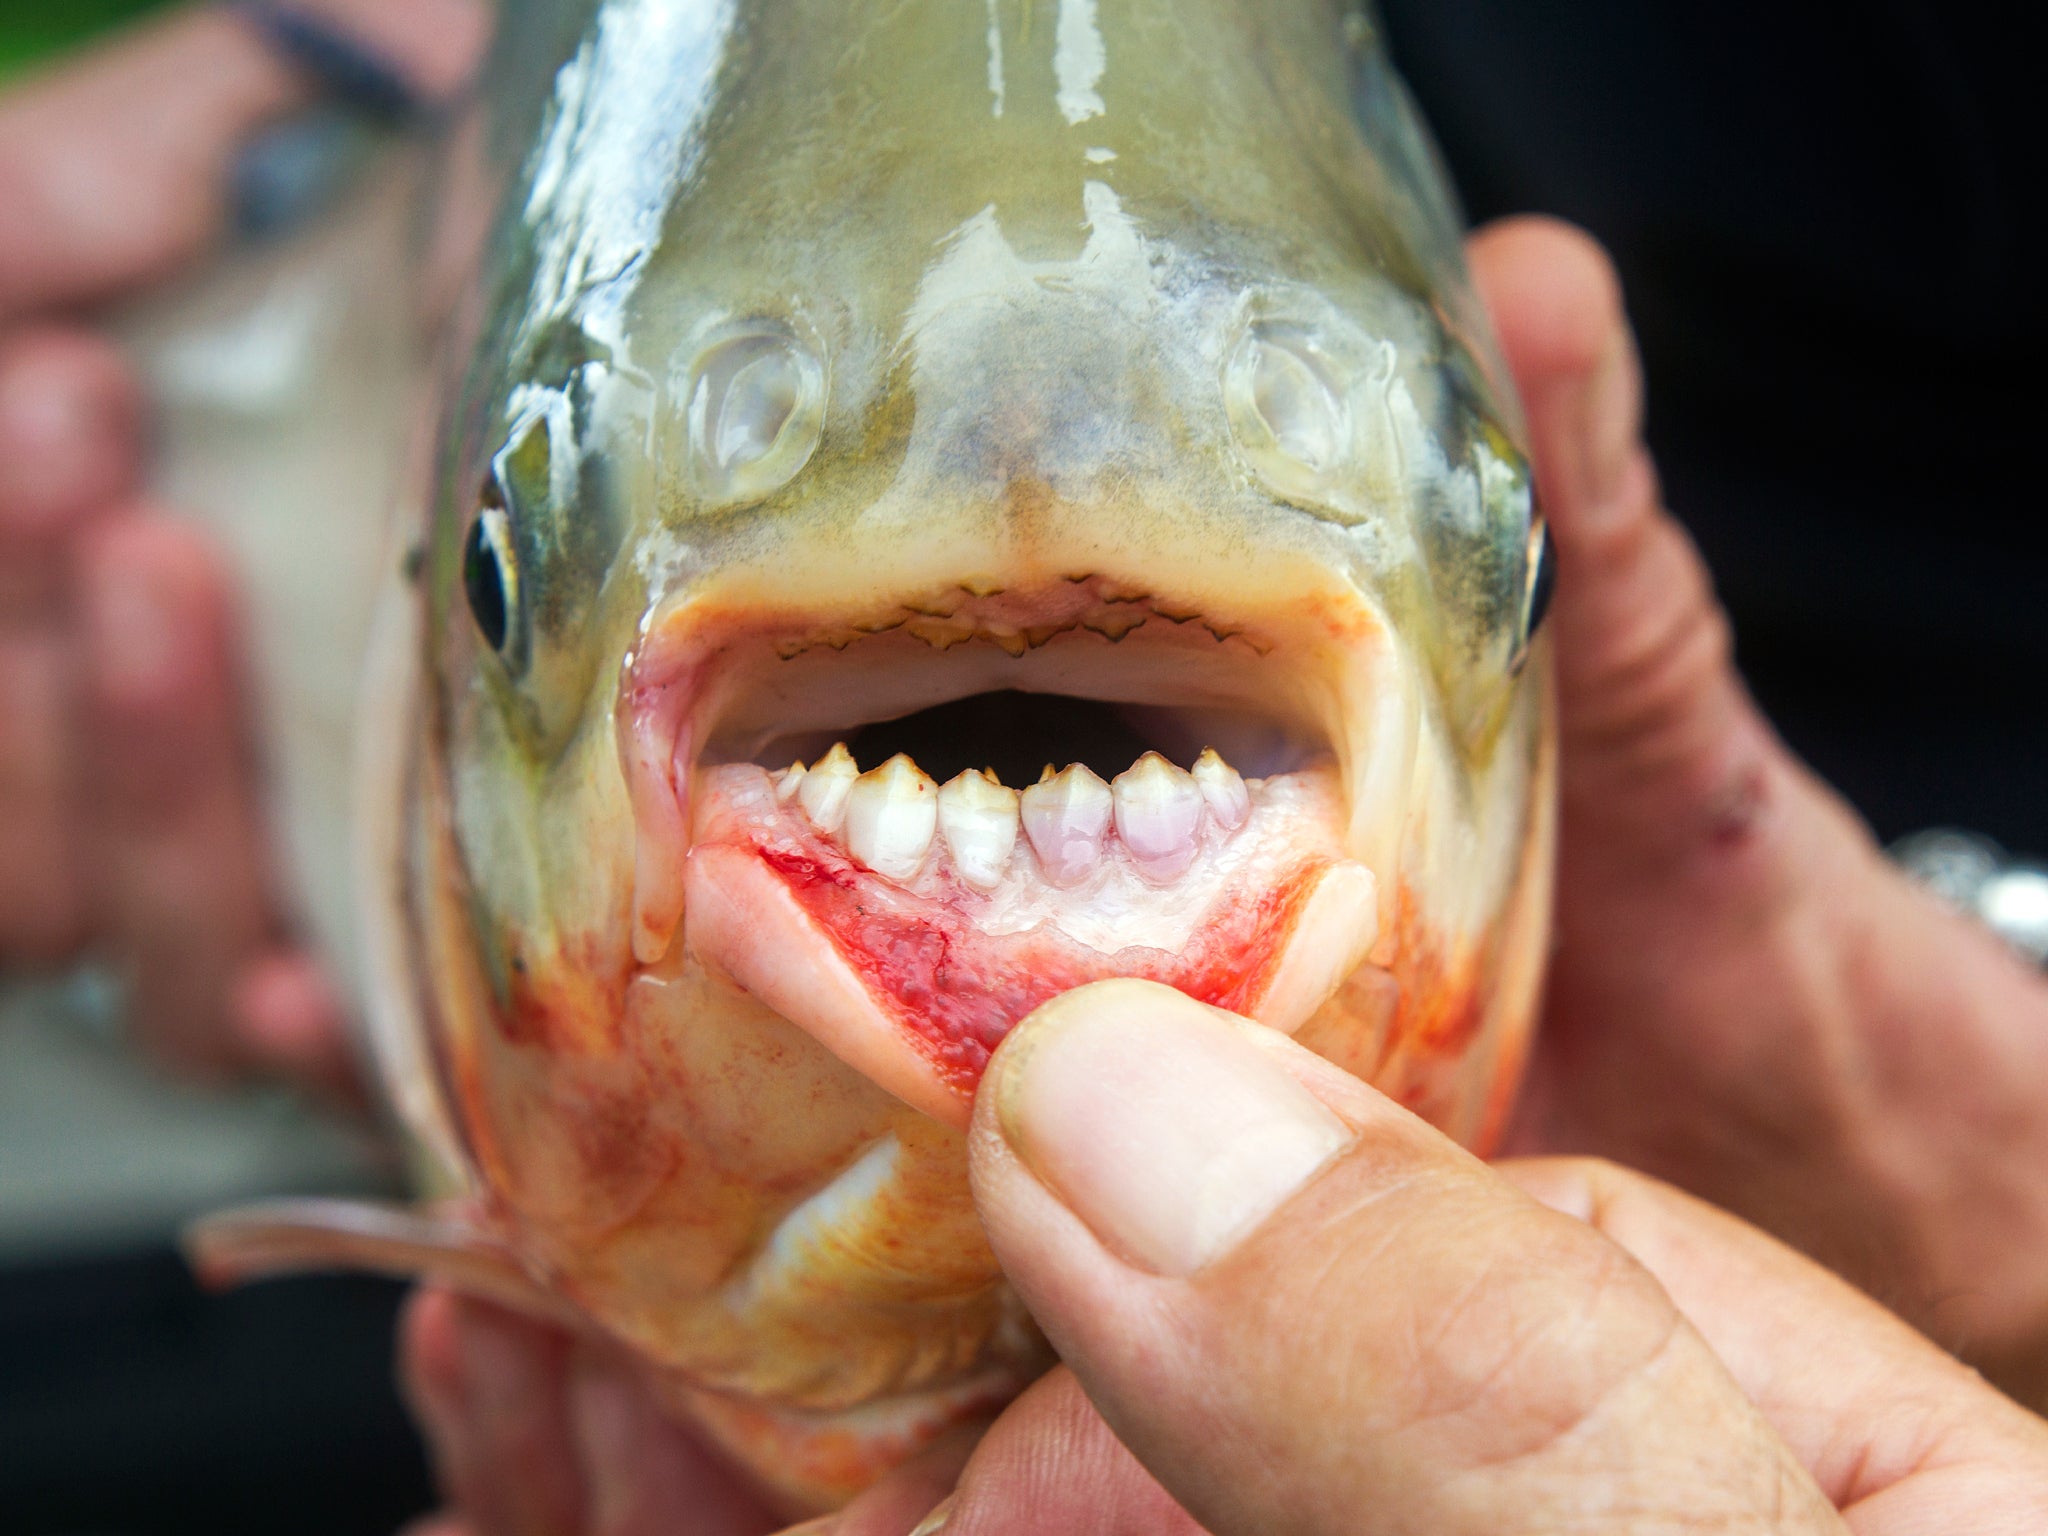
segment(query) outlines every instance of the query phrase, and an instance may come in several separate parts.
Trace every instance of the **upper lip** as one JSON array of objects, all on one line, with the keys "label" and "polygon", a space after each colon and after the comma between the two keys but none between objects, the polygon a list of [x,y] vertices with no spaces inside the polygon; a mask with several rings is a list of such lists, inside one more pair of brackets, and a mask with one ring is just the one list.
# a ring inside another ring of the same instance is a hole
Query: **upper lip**
[{"label": "upper lip", "polygon": [[656,708],[677,716],[678,736],[688,736],[692,763],[753,760],[777,767],[864,726],[974,695],[1017,690],[1108,701],[1140,708],[1183,708],[1238,715],[1268,740],[1261,748],[1244,736],[1215,744],[1249,773],[1272,773],[1329,748],[1326,724],[1275,687],[1285,677],[1262,665],[1277,643],[1256,624],[1098,578],[1078,577],[1026,591],[949,590],[826,615],[761,614],[747,620],[686,606],[654,624],[628,671],[629,707]]}]

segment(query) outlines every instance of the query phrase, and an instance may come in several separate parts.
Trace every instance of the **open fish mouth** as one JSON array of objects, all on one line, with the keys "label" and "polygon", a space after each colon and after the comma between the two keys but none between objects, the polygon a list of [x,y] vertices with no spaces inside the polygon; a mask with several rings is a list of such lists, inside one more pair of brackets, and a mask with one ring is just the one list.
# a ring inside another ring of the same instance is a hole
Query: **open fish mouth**
[{"label": "open fish mouth", "polygon": [[1344,732],[1332,718],[1343,689],[1275,688],[1276,676],[1299,676],[1284,628],[1224,620],[1097,578],[1069,578],[1032,591],[951,591],[861,614],[750,618],[691,604],[653,623],[629,665],[620,716],[638,829],[633,947],[643,967],[700,962],[726,975],[897,1097],[940,1119],[963,1125],[982,1069],[1009,1027],[1059,991],[1109,976],[1144,976],[1292,1032],[1367,958],[1379,926],[1376,874],[1352,853]]}]

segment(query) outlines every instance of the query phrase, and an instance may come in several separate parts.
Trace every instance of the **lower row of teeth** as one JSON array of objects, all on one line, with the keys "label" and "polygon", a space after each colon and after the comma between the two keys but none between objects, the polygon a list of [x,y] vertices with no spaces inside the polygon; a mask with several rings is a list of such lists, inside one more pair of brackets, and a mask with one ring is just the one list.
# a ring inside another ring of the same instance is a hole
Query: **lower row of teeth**
[{"label": "lower row of teeth", "polygon": [[1114,838],[1142,874],[1156,882],[1176,879],[1195,863],[1210,825],[1228,834],[1243,826],[1250,813],[1250,792],[1242,776],[1210,749],[1187,772],[1149,751],[1110,784],[1080,763],[1052,772],[1020,793],[979,770],[966,771],[941,787],[902,753],[865,774],[842,743],[812,765],[795,764],[776,781],[779,800],[797,802],[818,831],[839,840],[857,861],[893,882],[909,881],[924,868],[935,842],[942,837],[960,880],[981,891],[992,890],[1004,880],[1022,834],[1048,881],[1061,886],[1079,883],[1103,862]]}]

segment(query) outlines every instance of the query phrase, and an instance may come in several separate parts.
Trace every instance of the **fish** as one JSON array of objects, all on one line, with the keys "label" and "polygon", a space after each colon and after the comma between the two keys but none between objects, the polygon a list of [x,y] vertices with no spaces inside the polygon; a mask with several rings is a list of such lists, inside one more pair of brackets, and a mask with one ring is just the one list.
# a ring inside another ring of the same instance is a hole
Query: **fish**
[{"label": "fish", "polygon": [[1051,1358],[975,1220],[963,1139],[978,1079],[1008,1029],[1059,992],[1107,976],[1147,977],[1286,1033],[1477,1149],[1499,1138],[1528,1049],[1548,934],[1556,747],[1542,621],[1554,575],[1512,390],[1463,266],[1457,205],[1368,7],[1328,0],[589,0],[507,6],[474,121],[455,132],[439,189],[447,313],[420,423],[407,543],[393,569],[361,725],[364,1006],[385,1090],[414,1144],[423,1198],[414,1208],[310,1201],[222,1213],[192,1233],[195,1263],[218,1280],[340,1261],[436,1278],[614,1341],[662,1398],[796,1511],[834,1508],[949,1427],[1015,1395]]}]

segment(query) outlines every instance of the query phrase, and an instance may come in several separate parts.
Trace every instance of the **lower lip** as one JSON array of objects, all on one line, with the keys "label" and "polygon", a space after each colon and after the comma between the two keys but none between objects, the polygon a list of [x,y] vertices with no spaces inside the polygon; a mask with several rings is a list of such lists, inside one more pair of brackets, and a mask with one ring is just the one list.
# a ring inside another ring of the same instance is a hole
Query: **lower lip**
[{"label": "lower lip", "polygon": [[1374,879],[1335,845],[1341,795],[1328,767],[1254,784],[1249,817],[1233,832],[1207,829],[1202,857],[1169,886],[1153,885],[1110,847],[1087,879],[1073,886],[1052,885],[1020,844],[996,890],[970,888],[947,858],[935,856],[906,883],[884,878],[860,862],[760,769],[741,765],[698,775],[686,883],[684,951],[763,1001],[885,1090],[935,1118],[963,1125],[988,1059],[1012,1027],[1041,1004],[1074,987],[1115,976],[1152,980],[1290,1032],[1300,1027],[1369,946],[1376,925]]},{"label": "lower lip", "polygon": [[1193,942],[1177,952],[1138,947],[1102,954],[1045,925],[1021,934],[993,936],[983,933],[960,910],[945,903],[906,897],[877,901],[878,880],[830,851],[800,852],[760,845],[756,850],[950,1086],[970,1096],[994,1050],[1011,1028],[1040,1005],[1069,989],[1114,976],[1158,981],[1217,1006],[1245,1012],[1278,957],[1326,863],[1304,859],[1286,878],[1224,904]]}]

